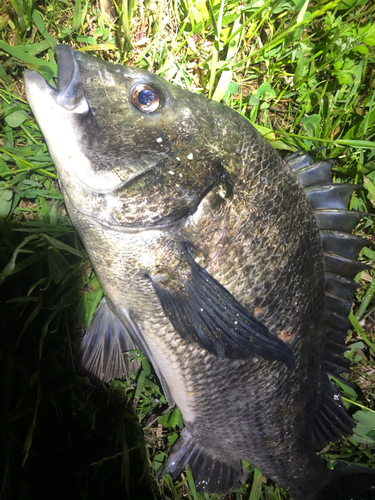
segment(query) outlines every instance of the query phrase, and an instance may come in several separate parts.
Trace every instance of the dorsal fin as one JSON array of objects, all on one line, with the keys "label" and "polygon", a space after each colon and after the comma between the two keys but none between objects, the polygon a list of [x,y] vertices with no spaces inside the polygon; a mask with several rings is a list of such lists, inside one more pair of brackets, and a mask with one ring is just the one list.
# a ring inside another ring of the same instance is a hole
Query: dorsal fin
[{"label": "dorsal fin", "polygon": [[311,430],[311,438],[315,449],[320,449],[330,442],[339,440],[343,436],[350,435],[355,424],[354,420],[349,416],[342,402],[340,392],[332,385],[329,375],[343,381],[348,385],[352,385],[340,376],[340,372],[349,372],[350,361],[344,357],[346,333],[351,324],[347,318],[351,308],[355,291],[359,285],[353,281],[354,276],[366,266],[358,261],[358,256],[362,247],[366,245],[367,241],[352,234],[352,229],[365,214],[348,210],[347,206],[351,195],[358,186],[350,184],[334,184],[331,180],[331,169],[336,160],[327,160],[314,163],[311,153],[298,152],[286,158],[289,167],[304,190],[312,207],[320,233],[324,253],[326,289],[325,296],[325,349],[322,367],[321,398]]},{"label": "dorsal fin", "polygon": [[368,242],[365,239],[348,233],[330,230],[321,230],[320,232],[324,251],[328,252],[345,257],[349,259],[357,260],[359,253],[363,247]]},{"label": "dorsal fin", "polygon": [[324,184],[322,185],[329,183],[331,180],[331,174],[332,166],[334,162],[328,161],[320,162],[314,163],[305,167],[294,172],[299,182],[303,187],[307,187],[315,185]]},{"label": "dorsal fin", "polygon": [[310,203],[314,209],[330,208],[331,209],[346,209],[348,205],[349,200],[352,193],[359,186],[350,184],[335,184],[331,183],[331,184],[311,186],[305,188],[305,191]]},{"label": "dorsal fin", "polygon": [[325,267],[325,271],[342,276],[350,278],[354,278],[360,271],[367,269],[367,266],[364,264],[355,260],[349,259],[333,253],[326,252],[324,253]]},{"label": "dorsal fin", "polygon": [[327,292],[332,293],[341,297],[347,300],[352,301],[355,292],[360,285],[352,280],[345,277],[326,272],[325,274],[326,288]]},{"label": "dorsal fin", "polygon": [[318,228],[322,230],[331,230],[344,231],[350,233],[355,225],[366,215],[365,213],[352,211],[345,209],[341,210],[335,209],[318,209],[314,211],[316,220],[318,225]]}]

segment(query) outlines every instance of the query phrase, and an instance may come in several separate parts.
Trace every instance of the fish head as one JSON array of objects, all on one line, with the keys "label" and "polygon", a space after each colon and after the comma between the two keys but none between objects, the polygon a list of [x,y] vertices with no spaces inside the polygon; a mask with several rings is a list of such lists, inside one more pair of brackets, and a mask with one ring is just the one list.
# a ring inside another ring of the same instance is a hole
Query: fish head
[{"label": "fish head", "polygon": [[[204,197],[220,185],[225,185],[229,196],[231,180],[230,175],[231,165],[235,160],[239,136],[235,112],[201,96],[182,89],[147,71],[113,64],[83,53],[74,51],[67,44],[56,47],[58,59],[58,81],[56,89],[50,86],[36,71],[25,71],[25,85],[27,98],[48,145],[64,193],[78,211],[114,228],[129,230],[169,226],[194,213]],[[223,152],[220,147],[224,137],[232,145]]]}]

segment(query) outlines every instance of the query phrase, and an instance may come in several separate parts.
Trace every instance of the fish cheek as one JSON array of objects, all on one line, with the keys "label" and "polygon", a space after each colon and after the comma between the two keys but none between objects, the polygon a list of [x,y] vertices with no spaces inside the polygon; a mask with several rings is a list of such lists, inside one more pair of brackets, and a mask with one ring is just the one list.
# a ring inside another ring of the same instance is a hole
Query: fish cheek
[{"label": "fish cheek", "polygon": [[176,162],[172,157],[159,162],[156,166],[133,180],[118,190],[117,196],[121,202],[114,216],[117,221],[122,224],[140,226],[154,226],[170,224],[189,216],[195,212],[201,201],[214,187],[220,180],[220,173],[215,163],[211,163],[207,165],[203,162],[197,162],[194,169],[188,170],[192,166],[182,162]]},{"label": "fish cheek", "polygon": [[105,126],[92,112],[81,120],[80,127],[82,136],[81,149],[90,162],[94,171],[113,171],[118,177],[119,181],[125,182],[146,169],[153,167],[159,160],[166,157],[169,150],[169,141],[165,136],[160,142],[160,133],[138,130],[133,126],[109,120]]}]

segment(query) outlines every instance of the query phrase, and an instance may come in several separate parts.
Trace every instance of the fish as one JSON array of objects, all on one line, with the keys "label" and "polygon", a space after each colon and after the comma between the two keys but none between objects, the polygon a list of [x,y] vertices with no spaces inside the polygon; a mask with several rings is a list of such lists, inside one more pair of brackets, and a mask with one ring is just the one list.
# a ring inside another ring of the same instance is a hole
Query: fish
[{"label": "fish", "polygon": [[57,45],[58,69],[57,88],[53,88],[34,70],[25,71],[25,94],[54,160],[67,211],[81,239],[104,290],[103,298],[78,351],[81,371],[100,383],[127,376],[131,363],[124,352],[138,347],[153,365],[169,404],[178,405],[185,425],[162,472],[176,479],[186,465],[190,467],[197,489],[206,493],[230,491],[246,480],[243,459],[284,488],[294,500],[359,499],[359,483],[366,489],[363,498],[375,498],[374,471],[337,466],[332,472],[315,451],[352,433],[355,422],[345,409],[339,390],[332,384],[331,377],[342,380],[342,372],[349,372],[349,361],[344,356],[349,314],[357,285],[352,278],[364,268],[357,255],[367,240],[352,234],[352,228],[365,214],[348,210],[348,201],[356,185],[331,183],[332,159],[314,162],[314,153],[297,152],[284,159],[255,129],[245,117],[230,108],[179,87],[150,72],[107,62],[64,45]]}]

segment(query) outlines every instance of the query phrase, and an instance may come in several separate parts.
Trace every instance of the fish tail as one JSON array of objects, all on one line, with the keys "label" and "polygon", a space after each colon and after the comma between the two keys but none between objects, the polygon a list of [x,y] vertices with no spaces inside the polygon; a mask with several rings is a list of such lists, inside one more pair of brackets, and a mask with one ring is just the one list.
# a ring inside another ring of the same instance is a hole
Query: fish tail
[{"label": "fish tail", "polygon": [[222,458],[212,455],[204,446],[194,439],[188,430],[184,427],[179,440],[176,444],[166,466],[157,475],[169,474],[174,481],[185,466],[189,466],[193,477],[196,488],[200,491],[206,493],[218,493],[232,489],[236,489],[240,482],[244,482],[246,478],[246,473],[242,464],[239,460],[235,460],[231,461],[228,457]]},{"label": "fish tail", "polygon": [[338,464],[332,472],[331,479],[319,493],[315,500],[375,500],[375,469],[368,469],[364,467],[356,466],[351,466],[344,464]]}]

